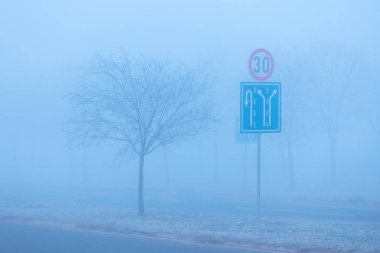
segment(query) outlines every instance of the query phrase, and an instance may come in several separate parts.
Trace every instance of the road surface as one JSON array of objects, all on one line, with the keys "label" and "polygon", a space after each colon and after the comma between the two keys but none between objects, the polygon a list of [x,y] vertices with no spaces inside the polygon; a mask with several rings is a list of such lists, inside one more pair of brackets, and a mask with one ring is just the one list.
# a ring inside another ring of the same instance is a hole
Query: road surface
[{"label": "road surface", "polygon": [[84,230],[79,230],[48,225],[16,222],[0,222],[0,253],[268,253],[268,251],[260,251],[236,248],[194,244],[162,239],[152,238],[140,236],[115,234],[109,234]]}]

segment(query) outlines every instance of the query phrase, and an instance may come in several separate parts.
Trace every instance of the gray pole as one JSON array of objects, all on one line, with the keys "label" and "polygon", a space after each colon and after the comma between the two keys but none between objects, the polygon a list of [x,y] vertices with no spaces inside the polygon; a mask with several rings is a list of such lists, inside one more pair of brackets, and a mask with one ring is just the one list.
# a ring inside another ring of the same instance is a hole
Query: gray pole
[{"label": "gray pole", "polygon": [[261,216],[261,135],[262,134],[258,133],[257,140],[257,220],[260,220]]}]

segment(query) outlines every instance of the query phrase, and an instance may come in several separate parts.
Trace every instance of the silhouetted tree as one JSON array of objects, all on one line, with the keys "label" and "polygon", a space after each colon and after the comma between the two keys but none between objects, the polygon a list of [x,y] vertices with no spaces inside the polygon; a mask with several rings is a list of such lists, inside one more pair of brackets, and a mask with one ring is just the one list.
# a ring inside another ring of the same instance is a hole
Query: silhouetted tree
[{"label": "silhouetted tree", "polygon": [[125,55],[119,58],[99,58],[94,65],[88,70],[91,78],[89,84],[85,85],[80,91],[73,95],[73,101],[76,109],[76,114],[72,121],[74,127],[73,132],[74,137],[81,139],[86,142],[109,140],[119,142],[123,153],[136,155],[139,159],[138,176],[138,215],[144,215],[144,202],[143,198],[144,180],[144,166],[145,156],[154,151],[159,147],[182,141],[188,137],[200,134],[208,129],[209,124],[213,122],[212,107],[209,78],[198,69],[189,69],[182,66],[172,66],[159,60],[143,58],[133,62]]},{"label": "silhouetted tree", "polygon": [[[378,73],[377,66],[375,66],[374,69],[368,68],[365,73],[367,74],[368,83],[370,84],[368,87],[369,94],[364,95],[369,97],[369,107],[370,107],[368,111],[371,111],[371,115],[369,116],[372,128],[374,132],[374,137],[376,145],[377,166],[380,168],[380,99],[379,101],[380,89],[379,82],[377,81],[377,77],[375,73]],[[380,170],[378,170],[378,182],[380,182]]]},{"label": "silhouetted tree", "polygon": [[346,101],[347,95],[349,88],[353,82],[353,75],[356,70],[356,60],[358,59],[357,55],[354,55],[355,52],[346,49],[340,45],[331,44],[324,47],[315,49],[315,54],[313,58],[314,62],[312,64],[314,67],[313,77],[317,90],[315,94],[318,99],[317,103],[317,107],[320,113],[320,120],[323,131],[327,134],[329,142],[330,150],[331,181],[334,186],[337,180],[336,151],[337,138],[344,125],[345,113],[346,113],[344,105]]},{"label": "silhouetted tree", "polygon": [[288,172],[288,185],[290,190],[295,190],[296,186],[296,170],[294,163],[296,155],[294,149],[295,144],[307,134],[315,125],[308,118],[308,114],[310,107],[309,99],[311,94],[313,93],[308,74],[306,73],[310,72],[309,66],[306,64],[308,59],[305,55],[306,51],[295,51],[280,55],[278,63],[276,66],[278,67],[277,72],[278,80],[281,80],[282,88],[282,121],[281,125],[283,138],[285,146]]}]

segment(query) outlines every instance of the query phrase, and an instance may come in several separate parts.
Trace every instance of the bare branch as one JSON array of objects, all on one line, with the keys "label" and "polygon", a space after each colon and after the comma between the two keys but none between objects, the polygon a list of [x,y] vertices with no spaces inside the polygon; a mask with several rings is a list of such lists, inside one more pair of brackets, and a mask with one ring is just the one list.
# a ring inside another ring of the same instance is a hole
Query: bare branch
[{"label": "bare branch", "polygon": [[99,58],[93,66],[88,69],[91,78],[89,84],[85,86],[72,97],[76,110],[76,114],[72,121],[74,127],[73,134],[74,138],[83,139],[89,142],[97,140],[111,140],[123,143],[123,152],[130,150],[136,154],[148,154],[160,146],[182,141],[187,137],[199,134],[208,129],[208,125],[213,122],[211,91],[208,78],[198,69],[187,69],[183,67],[174,67],[155,59],[149,59],[143,58],[132,63],[126,55],[120,58]]}]

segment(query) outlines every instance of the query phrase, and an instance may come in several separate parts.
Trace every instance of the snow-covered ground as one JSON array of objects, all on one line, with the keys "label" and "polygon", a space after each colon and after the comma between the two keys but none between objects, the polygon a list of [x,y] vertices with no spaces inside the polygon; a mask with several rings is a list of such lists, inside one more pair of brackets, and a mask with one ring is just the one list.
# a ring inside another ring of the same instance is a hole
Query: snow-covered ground
[{"label": "snow-covered ground", "polygon": [[253,212],[251,215],[245,214],[208,212],[192,210],[175,210],[171,208],[148,208],[144,217],[137,216],[135,208],[121,205],[102,205],[96,203],[48,199],[33,199],[20,201],[4,200],[0,202],[0,219],[14,219],[26,221],[37,221],[52,222],[62,224],[69,224],[83,228],[122,233],[134,233],[155,236],[169,237],[177,239],[190,240],[201,242],[227,244],[237,244],[256,247],[282,248],[299,252],[380,252],[380,223],[376,221],[372,222],[343,220],[336,220],[290,217],[265,217],[258,223]]}]

